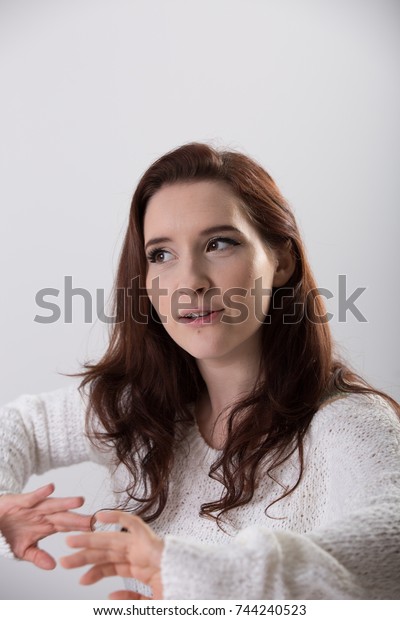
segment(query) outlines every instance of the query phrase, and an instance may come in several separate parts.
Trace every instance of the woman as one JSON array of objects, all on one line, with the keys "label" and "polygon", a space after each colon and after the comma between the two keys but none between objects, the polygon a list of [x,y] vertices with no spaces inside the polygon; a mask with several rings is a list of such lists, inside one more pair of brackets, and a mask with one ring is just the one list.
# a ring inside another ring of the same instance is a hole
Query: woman
[{"label": "woman", "polygon": [[[131,577],[147,584],[154,599],[218,599],[399,598],[400,478],[398,405],[390,397],[372,388],[335,357],[326,314],[309,266],[294,217],[270,176],[255,162],[236,152],[218,152],[205,144],[192,143],[164,155],[146,171],[135,192],[115,285],[115,319],[108,349],[98,364],[86,364],[80,394],[72,389],[19,399],[4,409],[3,446],[12,447],[14,458],[2,466],[3,489],[14,492],[0,499],[0,530],[14,555],[38,554],[38,566],[52,561],[35,546],[40,537],[61,529],[88,529],[87,517],[73,517],[69,510],[80,502],[79,498],[68,498],[50,507],[49,487],[27,496],[19,493],[30,473],[91,458],[108,464],[113,475],[120,511],[101,512],[96,519],[117,525],[117,531],[85,533],[69,538],[70,547],[81,549],[61,562],[67,568],[93,564],[81,583],[92,583],[110,574]],[[45,531],[21,542],[27,515],[36,515]],[[128,590],[112,594],[116,598],[141,598],[140,594]],[[86,436],[82,429],[86,411]]]}]

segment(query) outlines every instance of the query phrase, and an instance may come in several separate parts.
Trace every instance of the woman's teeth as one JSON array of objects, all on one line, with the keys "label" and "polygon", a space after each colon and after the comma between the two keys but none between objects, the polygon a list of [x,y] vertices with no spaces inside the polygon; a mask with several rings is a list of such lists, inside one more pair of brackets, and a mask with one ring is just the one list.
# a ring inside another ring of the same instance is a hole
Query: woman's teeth
[{"label": "woman's teeth", "polygon": [[197,318],[209,315],[212,312],[206,311],[208,312],[198,313],[190,313],[184,316],[186,317],[183,318]]}]

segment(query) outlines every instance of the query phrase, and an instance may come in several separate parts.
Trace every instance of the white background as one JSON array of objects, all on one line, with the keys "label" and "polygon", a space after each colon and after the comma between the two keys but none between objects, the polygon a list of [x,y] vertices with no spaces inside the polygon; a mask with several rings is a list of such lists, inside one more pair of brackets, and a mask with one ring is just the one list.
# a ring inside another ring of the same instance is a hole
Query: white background
[{"label": "white background", "polygon": [[[98,320],[85,324],[82,299],[75,299],[73,323],[40,324],[33,321],[36,314],[47,314],[35,306],[35,292],[46,287],[59,288],[62,303],[65,275],[73,276],[73,286],[110,293],[132,194],[138,179],[151,162],[166,151],[190,141],[207,141],[214,145],[236,148],[257,159],[273,176],[296,213],[319,286],[328,288],[336,295],[327,307],[336,316],[331,323],[338,345],[353,366],[378,387],[400,399],[398,340],[398,261],[400,110],[400,4],[393,0],[111,0],[0,0],[0,202],[3,216],[0,232],[1,305],[0,324],[1,404],[23,393],[37,393],[65,386],[73,381],[58,373],[79,371],[81,362],[99,357],[107,340],[107,329]],[[122,584],[117,578],[86,589],[78,585],[78,573],[59,568],[48,574],[23,563],[1,560],[0,599],[103,599]],[[103,472],[91,465],[81,465],[30,480],[29,488],[54,480],[60,494],[85,494],[88,512],[104,505]],[[369,322],[360,324],[350,313],[346,323],[337,322],[337,275],[346,273],[349,295],[356,287],[367,287],[356,303]],[[67,551],[61,535],[43,544],[58,556]]]}]

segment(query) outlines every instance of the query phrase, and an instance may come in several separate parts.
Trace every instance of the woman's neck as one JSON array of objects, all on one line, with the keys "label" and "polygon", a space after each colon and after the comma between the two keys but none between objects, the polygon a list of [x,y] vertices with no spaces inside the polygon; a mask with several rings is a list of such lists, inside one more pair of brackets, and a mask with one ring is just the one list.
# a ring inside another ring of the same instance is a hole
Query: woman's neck
[{"label": "woman's neck", "polygon": [[259,374],[259,356],[245,356],[241,355],[236,359],[231,359],[227,363],[220,360],[198,360],[198,366],[207,388],[201,395],[197,404],[196,413],[197,423],[204,438],[212,447],[221,448],[226,438],[227,420],[233,405],[252,391],[257,381]]}]

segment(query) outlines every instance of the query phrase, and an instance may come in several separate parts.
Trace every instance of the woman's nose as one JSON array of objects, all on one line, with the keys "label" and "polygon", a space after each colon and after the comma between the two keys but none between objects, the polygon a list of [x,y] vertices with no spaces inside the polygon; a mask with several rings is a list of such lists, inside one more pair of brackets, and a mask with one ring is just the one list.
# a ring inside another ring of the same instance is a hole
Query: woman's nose
[{"label": "woman's nose", "polygon": [[198,294],[206,291],[213,286],[210,275],[205,265],[203,265],[202,261],[196,261],[192,260],[183,267],[178,279],[177,290],[183,294],[189,294],[193,292]]}]

